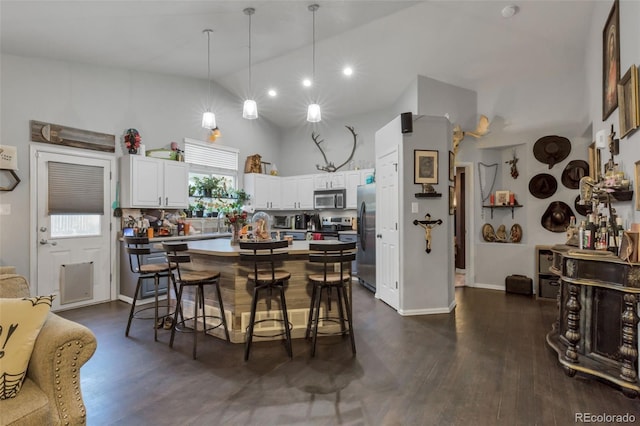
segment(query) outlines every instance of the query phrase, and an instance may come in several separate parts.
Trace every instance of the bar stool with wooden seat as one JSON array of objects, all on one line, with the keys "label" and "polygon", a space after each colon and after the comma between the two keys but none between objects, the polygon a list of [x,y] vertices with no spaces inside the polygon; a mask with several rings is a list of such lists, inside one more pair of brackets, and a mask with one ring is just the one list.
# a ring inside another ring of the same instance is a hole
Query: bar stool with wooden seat
[{"label": "bar stool with wooden seat", "polygon": [[[323,243],[309,243],[309,263],[323,263],[323,273],[310,274],[308,278],[313,286],[310,308],[305,338],[312,337],[311,356],[315,356],[316,345],[318,334],[349,334],[353,354],[356,355],[356,349],[353,328],[352,311],[350,301],[351,274],[350,269],[351,262],[356,258],[356,242],[323,242]],[[334,333],[323,333],[318,331],[319,321],[340,323],[341,331]],[[332,290],[337,292],[337,299],[338,317],[329,315],[332,303]],[[320,312],[323,291],[327,297],[324,316],[320,318]],[[340,263],[339,272],[334,272],[335,263]]]},{"label": "bar stool with wooden seat", "polygon": [[[189,270],[179,265],[191,263],[191,257],[186,252],[189,246],[185,243],[163,243],[163,247],[166,253],[168,263],[176,266],[178,289],[175,313],[169,346],[172,348],[176,331],[193,333],[193,359],[196,359],[199,310],[200,307],[204,334],[223,325],[227,341],[230,341],[222,297],[220,289],[220,271],[203,271]],[[219,315],[206,315],[204,286],[215,286],[219,308]],[[184,318],[183,300],[184,288],[189,286],[196,287],[194,303],[194,317]],[[212,318],[220,321],[217,325],[207,328],[206,318]],[[193,321],[193,329],[186,326],[187,321]],[[183,317],[178,322],[178,312]]]},{"label": "bar stool with wooden seat", "polygon": [[[270,337],[284,336],[286,348],[290,359],[292,355],[291,326],[288,317],[284,286],[292,275],[288,272],[275,269],[276,262],[288,257],[288,252],[282,249],[288,248],[288,241],[253,242],[239,242],[241,260],[253,262],[253,269],[248,275],[248,280],[254,283],[252,302],[249,324],[246,331],[245,362],[249,357],[253,337]],[[256,312],[260,293],[266,291],[267,310],[270,311],[272,295],[274,289],[278,291],[280,298],[280,307],[282,318],[269,317],[256,321]],[[283,326],[283,331],[268,335],[254,333],[255,325],[265,322],[280,322]]]},{"label": "bar stool with wooden seat", "polygon": [[[177,293],[176,281],[173,272],[175,265],[171,265],[167,263],[144,263],[145,256],[152,254],[149,244],[149,239],[146,237],[137,237],[125,236],[124,239],[126,245],[125,249],[129,256],[129,264],[131,272],[138,275],[137,283],[127,324],[125,335],[128,336],[133,319],[154,319],[154,340],[157,341],[157,331],[159,327],[159,309],[166,306],[166,311],[165,318],[171,318],[170,290],[169,279],[173,282],[174,291]],[[154,292],[155,300],[153,306],[140,308],[136,310],[136,306],[141,290],[142,282],[146,279],[154,279]],[[167,278],[166,304],[159,305],[160,283],[160,278]],[[154,317],[144,316],[143,312],[154,308]]]}]

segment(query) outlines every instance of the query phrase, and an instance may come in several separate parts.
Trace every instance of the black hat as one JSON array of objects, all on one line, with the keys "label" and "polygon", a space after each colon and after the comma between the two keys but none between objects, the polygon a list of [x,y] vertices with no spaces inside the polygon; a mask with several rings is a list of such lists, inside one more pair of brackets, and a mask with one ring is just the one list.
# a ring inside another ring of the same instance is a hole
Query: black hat
[{"label": "black hat", "polygon": [[581,178],[589,175],[589,166],[587,162],[583,160],[571,160],[567,165],[563,171],[561,178],[563,185],[570,189],[578,189]]},{"label": "black hat", "polygon": [[592,208],[591,207],[591,203],[582,205],[583,204],[579,204],[580,196],[578,195],[575,200],[574,202],[574,206],[577,212],[583,216],[587,216],[591,212]]},{"label": "black hat", "polygon": [[556,192],[557,188],[557,181],[555,177],[549,174],[542,173],[535,176],[530,180],[529,185],[529,190],[532,195],[537,198],[542,199],[547,198],[551,196]]},{"label": "black hat", "polygon": [[554,164],[558,163],[567,158],[571,150],[571,143],[567,138],[559,136],[554,135],[550,136],[546,136],[541,138],[536,141],[533,148],[533,152],[536,159],[543,163],[549,164],[549,169],[551,169]]},{"label": "black hat", "polygon": [[541,219],[541,223],[544,228],[552,232],[565,232],[570,223],[571,216],[575,216],[572,210],[566,203],[559,201],[551,202]]}]

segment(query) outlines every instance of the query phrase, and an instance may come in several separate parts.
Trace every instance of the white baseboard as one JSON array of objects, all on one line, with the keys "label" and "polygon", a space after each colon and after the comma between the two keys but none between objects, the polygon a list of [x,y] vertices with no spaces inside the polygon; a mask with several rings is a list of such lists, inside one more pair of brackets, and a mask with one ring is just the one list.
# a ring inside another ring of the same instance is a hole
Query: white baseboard
[{"label": "white baseboard", "polygon": [[505,291],[505,289],[504,285],[487,284],[481,283],[475,283],[472,285],[468,287],[470,287],[488,289],[492,290]]}]

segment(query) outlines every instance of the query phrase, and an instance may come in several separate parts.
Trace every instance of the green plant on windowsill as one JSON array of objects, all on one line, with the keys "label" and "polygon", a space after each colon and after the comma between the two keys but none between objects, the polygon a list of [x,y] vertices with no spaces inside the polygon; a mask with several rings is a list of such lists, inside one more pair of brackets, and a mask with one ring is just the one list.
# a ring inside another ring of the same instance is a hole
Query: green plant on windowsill
[{"label": "green plant on windowsill", "polygon": [[194,177],[194,183],[195,191],[199,196],[209,198],[221,198],[224,194],[225,190],[224,177],[212,177],[206,176],[202,178]]},{"label": "green plant on windowsill", "polygon": [[214,205],[218,212],[221,212],[227,214],[234,211],[241,211],[243,207],[250,198],[249,194],[246,193],[244,189],[236,189],[232,188],[227,191],[227,197],[222,199],[217,200]]}]

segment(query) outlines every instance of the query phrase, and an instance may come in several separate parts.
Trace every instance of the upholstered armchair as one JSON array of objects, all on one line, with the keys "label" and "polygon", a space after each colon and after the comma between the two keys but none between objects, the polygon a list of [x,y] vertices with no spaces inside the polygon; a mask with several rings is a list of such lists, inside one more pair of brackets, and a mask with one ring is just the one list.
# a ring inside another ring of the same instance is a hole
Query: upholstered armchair
[{"label": "upholstered armchair", "polygon": [[[79,425],[86,424],[86,412],[80,388],[80,368],[89,360],[96,350],[97,344],[95,336],[87,327],[61,317],[50,312],[36,340],[28,366],[26,378],[21,389],[15,397],[0,400],[0,425]],[[0,274],[0,298],[21,298],[30,296],[29,285],[24,277],[14,274]]]}]

